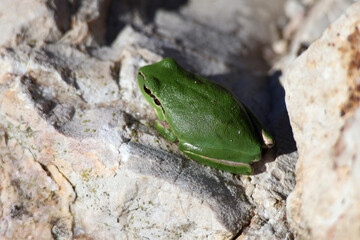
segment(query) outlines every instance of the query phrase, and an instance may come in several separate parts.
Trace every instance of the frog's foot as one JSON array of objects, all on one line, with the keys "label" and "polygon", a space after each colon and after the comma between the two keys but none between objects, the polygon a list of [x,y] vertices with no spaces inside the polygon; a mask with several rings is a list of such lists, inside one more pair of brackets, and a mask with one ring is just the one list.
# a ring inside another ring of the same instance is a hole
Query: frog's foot
[{"label": "frog's foot", "polygon": [[[274,146],[275,142],[273,138],[269,132],[265,129],[263,125],[257,117],[250,108],[249,108],[245,105],[243,105],[250,119],[254,126],[258,131],[261,135],[262,147],[265,148],[271,148]],[[261,129],[261,133],[260,132]]]},{"label": "frog's foot", "polygon": [[269,133],[263,129],[261,133],[262,135],[263,142],[267,148],[272,148],[274,145],[274,141]]}]

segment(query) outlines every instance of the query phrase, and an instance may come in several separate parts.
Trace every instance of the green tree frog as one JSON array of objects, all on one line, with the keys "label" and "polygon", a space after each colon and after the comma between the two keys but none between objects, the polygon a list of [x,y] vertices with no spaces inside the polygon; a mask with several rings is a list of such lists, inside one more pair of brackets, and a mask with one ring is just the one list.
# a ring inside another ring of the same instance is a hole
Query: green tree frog
[{"label": "green tree frog", "polygon": [[269,148],[273,146],[274,140],[251,110],[239,101],[235,97],[229,90],[214,82],[196,75],[185,70],[173,58],[165,58],[160,62],[142,67],[138,70],[138,85],[145,98],[155,110],[158,119],[155,123],[156,130],[168,140],[173,142],[177,140],[179,149],[191,158],[211,167],[237,174],[252,174],[252,169],[250,163],[260,160],[262,148]]}]

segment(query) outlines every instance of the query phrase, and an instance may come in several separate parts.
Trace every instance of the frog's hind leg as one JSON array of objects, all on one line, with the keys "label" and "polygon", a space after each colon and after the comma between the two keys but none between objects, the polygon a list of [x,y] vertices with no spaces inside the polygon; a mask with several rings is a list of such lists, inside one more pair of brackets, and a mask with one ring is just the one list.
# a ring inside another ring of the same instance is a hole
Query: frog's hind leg
[{"label": "frog's hind leg", "polygon": [[159,120],[156,120],[155,123],[155,127],[160,134],[168,140],[172,142],[174,142],[178,139],[177,138],[174,133],[170,126],[167,123],[167,122]]},{"label": "frog's hind leg", "polygon": [[273,147],[275,143],[273,138],[269,132],[263,125],[257,117],[250,108],[249,108],[243,104],[244,107],[252,123],[256,129],[255,130],[257,131],[262,143],[263,147],[268,148],[269,148]]},{"label": "frog's hind leg", "polygon": [[196,149],[194,152],[194,148],[192,145],[179,142],[179,146],[178,144],[179,149],[191,158],[205,165],[218,169],[228,172],[236,174],[241,174],[248,175],[252,173],[252,169],[250,165],[246,163],[230,161],[222,159],[218,159],[204,156],[198,153],[196,153]]}]

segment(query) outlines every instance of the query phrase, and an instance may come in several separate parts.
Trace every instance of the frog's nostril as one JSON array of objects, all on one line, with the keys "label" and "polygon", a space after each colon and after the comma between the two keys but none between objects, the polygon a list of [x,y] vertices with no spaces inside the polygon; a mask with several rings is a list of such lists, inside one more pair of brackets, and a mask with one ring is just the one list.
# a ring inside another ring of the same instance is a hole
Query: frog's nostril
[{"label": "frog's nostril", "polygon": [[142,80],[145,80],[145,76],[140,72],[137,73],[144,79]]}]

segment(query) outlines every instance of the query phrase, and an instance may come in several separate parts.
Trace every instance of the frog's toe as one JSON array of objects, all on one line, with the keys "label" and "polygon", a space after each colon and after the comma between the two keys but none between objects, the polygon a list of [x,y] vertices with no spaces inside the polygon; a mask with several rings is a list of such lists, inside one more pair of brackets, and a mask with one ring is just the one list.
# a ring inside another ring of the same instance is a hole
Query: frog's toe
[{"label": "frog's toe", "polygon": [[261,135],[262,133],[262,138],[264,143],[267,148],[272,148],[274,145],[274,141],[269,133],[263,130],[262,129]]}]

